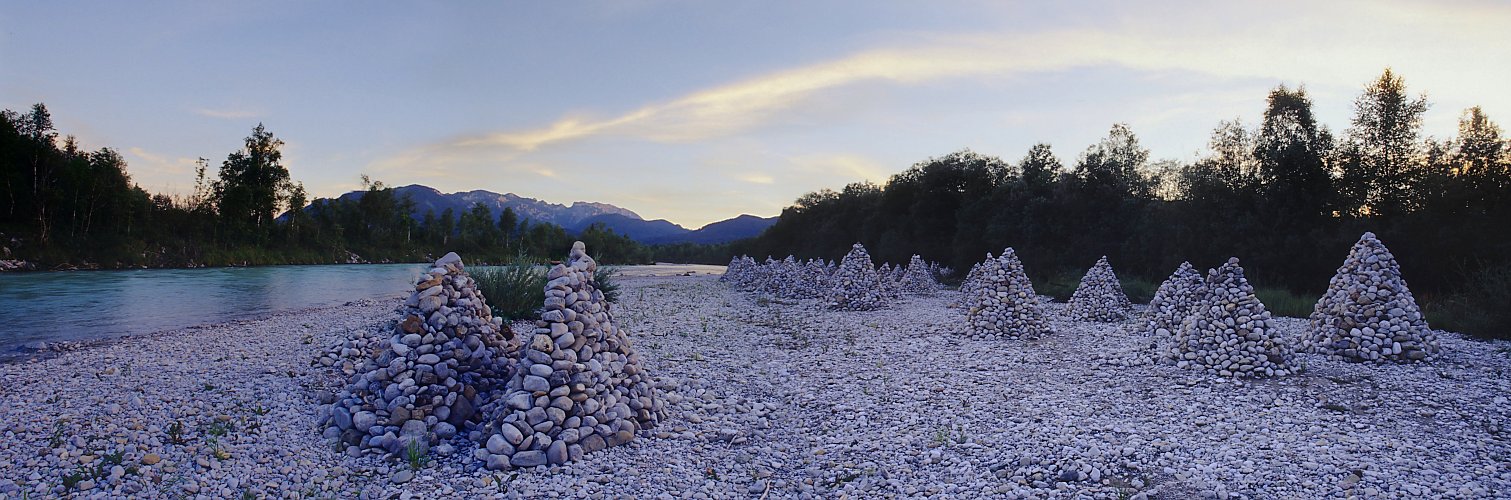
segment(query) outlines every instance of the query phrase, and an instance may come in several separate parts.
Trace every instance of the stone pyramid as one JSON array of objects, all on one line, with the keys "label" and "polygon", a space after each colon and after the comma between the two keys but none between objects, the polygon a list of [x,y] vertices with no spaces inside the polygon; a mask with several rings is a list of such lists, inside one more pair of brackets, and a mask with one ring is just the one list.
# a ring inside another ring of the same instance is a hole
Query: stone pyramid
[{"label": "stone pyramid", "polygon": [[976,299],[976,291],[980,284],[981,276],[988,262],[994,261],[995,257],[988,251],[985,258],[982,262],[974,263],[959,287],[959,296],[955,305],[959,307],[971,307]]},{"label": "stone pyramid", "polygon": [[924,262],[921,256],[915,254],[911,258],[902,278],[901,283],[904,292],[912,294],[925,295],[933,294],[941,288],[933,273],[931,265]]},{"label": "stone pyramid", "polygon": [[1069,300],[1066,310],[1070,318],[1079,321],[1116,322],[1126,320],[1132,313],[1132,306],[1104,255],[1096,263],[1085,275]]},{"label": "stone pyramid", "polygon": [[1182,323],[1171,353],[1180,368],[1203,369],[1210,373],[1226,377],[1262,377],[1283,376],[1299,371],[1295,358],[1295,347],[1288,344],[1276,329],[1276,324],[1247,281],[1237,258],[1230,258],[1224,265],[1210,271],[1202,289],[1202,295],[1191,314]]},{"label": "stone pyramid", "polygon": [[831,279],[833,286],[826,296],[829,308],[839,310],[873,310],[882,307],[886,297],[881,280],[871,259],[863,245],[855,243],[834,272]]},{"label": "stone pyramid", "polygon": [[966,317],[967,328],[966,333],[973,338],[1016,338],[1033,339],[1050,332],[1048,322],[1031,284],[1012,248],[1008,248],[997,259],[988,259],[981,263],[978,282],[972,287],[974,296]]},{"label": "stone pyramid", "polygon": [[884,263],[877,273],[882,293],[885,298],[892,299],[900,298],[902,295],[901,283],[897,280],[898,276],[889,263]]},{"label": "stone pyramid", "polygon": [[1146,316],[1145,334],[1160,338],[1172,338],[1182,322],[1191,312],[1202,293],[1203,278],[1189,262],[1182,262],[1175,271],[1159,286],[1150,303]]},{"label": "stone pyramid", "polygon": [[482,423],[479,410],[495,387],[510,378],[515,365],[512,358],[519,342],[491,311],[456,253],[448,253],[422,276],[401,308],[400,321],[395,325],[391,337],[379,343],[380,350],[360,368],[332,406],[325,437],[336,439],[348,447],[378,449],[399,455],[415,445],[423,449]]},{"label": "stone pyramid", "polygon": [[516,375],[509,382],[501,397],[490,405],[487,442],[476,454],[492,470],[562,463],[605,448],[630,442],[638,433],[655,425],[665,415],[663,400],[630,344],[627,334],[617,327],[610,306],[593,282],[596,265],[581,242],[575,242],[567,263],[557,265],[548,272],[544,310],[527,344],[523,345]]},{"label": "stone pyramid", "polygon": [[1407,362],[1432,360],[1439,354],[1440,348],[1436,334],[1429,328],[1404,279],[1394,256],[1372,232],[1366,232],[1352,248],[1310,316],[1309,335],[1312,351],[1352,361],[1384,361]]}]

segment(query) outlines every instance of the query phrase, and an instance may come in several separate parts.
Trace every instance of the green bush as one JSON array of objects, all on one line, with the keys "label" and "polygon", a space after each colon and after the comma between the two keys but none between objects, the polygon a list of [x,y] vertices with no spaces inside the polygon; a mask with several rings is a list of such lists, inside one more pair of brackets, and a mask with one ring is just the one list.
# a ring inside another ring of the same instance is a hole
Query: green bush
[{"label": "green bush", "polygon": [[547,281],[545,269],[532,263],[522,261],[511,264],[496,266],[479,267],[469,271],[484,299],[494,315],[501,316],[508,321],[537,319],[545,298],[544,289]]}]

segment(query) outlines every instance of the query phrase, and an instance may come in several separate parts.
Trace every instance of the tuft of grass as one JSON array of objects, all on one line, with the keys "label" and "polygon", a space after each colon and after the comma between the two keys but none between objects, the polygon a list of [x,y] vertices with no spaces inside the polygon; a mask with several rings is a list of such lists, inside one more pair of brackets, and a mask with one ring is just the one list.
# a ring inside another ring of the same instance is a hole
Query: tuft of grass
[{"label": "tuft of grass", "polygon": [[426,449],[416,440],[411,440],[405,450],[405,459],[411,469],[417,471],[425,467],[429,464],[431,459]]},{"label": "tuft of grass", "polygon": [[1307,318],[1312,312],[1319,297],[1313,297],[1294,293],[1288,290],[1280,288],[1255,288],[1255,294],[1273,316],[1283,316],[1299,318]]},{"label": "tuft of grass", "polygon": [[511,264],[477,268],[470,272],[492,313],[505,318],[509,321],[537,319],[545,298],[544,289],[547,282],[545,270],[531,262],[519,261]]}]

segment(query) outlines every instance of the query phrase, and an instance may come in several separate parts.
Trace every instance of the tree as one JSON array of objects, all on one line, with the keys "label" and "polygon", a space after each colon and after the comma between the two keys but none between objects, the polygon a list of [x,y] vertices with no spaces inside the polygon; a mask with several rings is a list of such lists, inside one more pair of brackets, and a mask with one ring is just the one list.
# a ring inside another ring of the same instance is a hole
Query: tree
[{"label": "tree", "polygon": [[1082,184],[1093,190],[1130,199],[1148,199],[1152,188],[1143,173],[1149,158],[1149,151],[1143,148],[1127,124],[1119,123],[1113,125],[1107,137],[1089,148],[1082,156],[1075,169],[1075,174]]},{"label": "tree", "polygon": [[1053,154],[1051,146],[1046,143],[1038,143],[1033,146],[1018,165],[1021,181],[1030,192],[1041,193],[1051,185],[1064,168],[1060,160]]},{"label": "tree", "polygon": [[1415,208],[1412,190],[1424,172],[1419,133],[1423,115],[1428,108],[1425,95],[1412,99],[1407,94],[1404,80],[1387,68],[1380,77],[1365,87],[1363,94],[1354,103],[1355,112],[1340,157],[1341,176],[1339,186],[1347,201],[1346,213],[1358,216],[1378,216],[1405,213]]},{"label": "tree", "polygon": [[288,170],[281,163],[282,141],[276,138],[259,123],[245,140],[243,149],[229,155],[222,165],[215,187],[215,195],[222,225],[234,233],[239,233],[252,242],[263,242],[271,227],[278,210],[288,199],[292,186]]},{"label": "tree", "polygon": [[1252,152],[1258,164],[1256,179],[1268,201],[1276,205],[1291,207],[1294,213],[1325,216],[1330,212],[1332,184],[1326,161],[1332,147],[1332,137],[1326,129],[1318,125],[1312,112],[1312,105],[1303,87],[1292,90],[1281,84],[1270,92],[1261,127]]},{"label": "tree", "polygon": [[496,225],[503,239],[505,249],[507,250],[510,246],[510,242],[517,228],[519,220],[517,215],[511,207],[504,207]]},{"label": "tree", "polygon": [[1466,180],[1470,190],[1478,194],[1505,193],[1511,186],[1511,159],[1507,155],[1506,142],[1501,135],[1501,129],[1484,114],[1480,107],[1476,106],[1465,111],[1459,122],[1458,137],[1452,155],[1455,172]]}]

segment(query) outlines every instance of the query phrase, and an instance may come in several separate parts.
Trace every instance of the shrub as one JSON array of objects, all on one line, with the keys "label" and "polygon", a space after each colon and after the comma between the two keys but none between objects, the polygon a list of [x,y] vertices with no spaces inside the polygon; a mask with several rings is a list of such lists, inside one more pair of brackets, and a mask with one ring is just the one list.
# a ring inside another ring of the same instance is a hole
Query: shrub
[{"label": "shrub", "polygon": [[492,313],[503,317],[508,321],[536,319],[544,302],[544,289],[547,281],[545,270],[533,263],[522,261],[511,264],[476,268],[470,272]]},{"label": "shrub", "polygon": [[617,267],[607,266],[600,266],[595,269],[594,276],[595,286],[604,296],[608,302],[617,302],[620,294],[620,287],[618,280],[620,273]]}]

